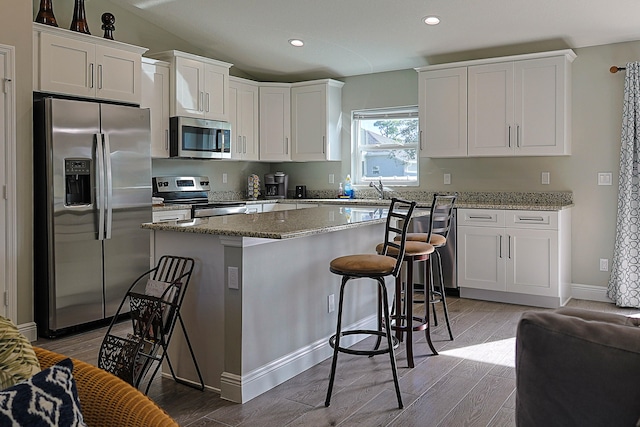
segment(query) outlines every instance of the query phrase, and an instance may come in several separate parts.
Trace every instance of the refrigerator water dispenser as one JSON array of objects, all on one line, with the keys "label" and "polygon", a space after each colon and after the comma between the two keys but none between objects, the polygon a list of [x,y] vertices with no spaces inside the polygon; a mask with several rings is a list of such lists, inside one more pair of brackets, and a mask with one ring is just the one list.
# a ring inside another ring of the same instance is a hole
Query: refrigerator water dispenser
[{"label": "refrigerator water dispenser", "polygon": [[65,159],[65,206],[91,205],[91,159]]}]

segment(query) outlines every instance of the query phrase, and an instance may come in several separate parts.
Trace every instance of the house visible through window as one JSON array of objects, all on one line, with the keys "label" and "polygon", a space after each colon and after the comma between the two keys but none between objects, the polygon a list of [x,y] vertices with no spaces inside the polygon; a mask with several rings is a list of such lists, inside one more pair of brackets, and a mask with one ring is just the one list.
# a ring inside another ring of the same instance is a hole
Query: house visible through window
[{"label": "house visible through window", "polygon": [[352,115],[353,133],[353,176],[356,184],[367,184],[372,181],[378,182],[380,178],[385,185],[418,185],[418,146],[419,142],[418,115],[418,106],[353,111]]}]

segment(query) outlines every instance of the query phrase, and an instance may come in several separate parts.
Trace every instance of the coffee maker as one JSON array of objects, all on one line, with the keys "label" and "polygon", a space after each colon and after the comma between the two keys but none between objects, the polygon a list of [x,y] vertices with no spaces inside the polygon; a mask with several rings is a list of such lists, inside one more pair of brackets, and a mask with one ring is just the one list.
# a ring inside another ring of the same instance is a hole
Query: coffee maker
[{"label": "coffee maker", "polygon": [[265,199],[278,199],[287,197],[288,185],[288,176],[282,172],[271,173],[265,174]]}]

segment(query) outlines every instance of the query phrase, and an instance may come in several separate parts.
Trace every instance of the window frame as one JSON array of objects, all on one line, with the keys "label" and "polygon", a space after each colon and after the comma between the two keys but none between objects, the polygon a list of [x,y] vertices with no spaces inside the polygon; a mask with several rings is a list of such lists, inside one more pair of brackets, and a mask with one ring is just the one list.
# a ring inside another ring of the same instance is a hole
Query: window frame
[{"label": "window frame", "polygon": [[[351,111],[352,136],[351,137],[351,176],[354,185],[363,186],[368,186],[370,182],[378,182],[377,178],[363,177],[362,170],[362,164],[363,160],[361,155],[364,146],[361,146],[361,128],[360,121],[365,120],[406,119],[415,119],[417,123],[417,133],[419,136],[418,105],[410,105],[408,106],[390,107],[355,110]],[[382,151],[395,148],[404,149],[415,149],[415,167],[416,171],[415,180],[381,180],[385,186],[394,186],[419,187],[419,140],[415,140],[415,145],[383,145],[376,148],[370,147],[367,151]]]}]

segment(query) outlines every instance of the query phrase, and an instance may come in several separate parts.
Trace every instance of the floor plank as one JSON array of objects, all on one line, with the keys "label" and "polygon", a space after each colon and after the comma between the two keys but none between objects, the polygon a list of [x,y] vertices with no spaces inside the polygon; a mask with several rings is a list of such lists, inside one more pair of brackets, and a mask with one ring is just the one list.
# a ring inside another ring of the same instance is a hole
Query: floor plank
[{"label": "floor plank", "polygon": [[[454,340],[449,340],[441,304],[435,304],[439,326],[432,326],[431,336],[439,355],[432,355],[423,332],[414,334],[414,369],[408,369],[404,342],[396,351],[396,356],[404,409],[398,410],[388,356],[382,355],[371,358],[340,354],[331,404],[329,408],[324,407],[331,361],[328,359],[282,384],[242,405],[227,402],[212,390],[199,391],[159,376],[152,383],[149,395],[182,426],[199,427],[224,427],[247,426],[273,427],[316,426],[445,426],[477,426],[510,427],[515,425],[515,337],[518,320],[524,311],[545,309],[449,297],[447,299]],[[97,365],[97,356],[106,328],[55,339],[40,339],[33,344]],[[619,308],[612,304],[589,301],[572,300],[568,306],[629,315],[640,315],[640,310]],[[424,313],[424,304],[415,304],[414,313]],[[370,346],[373,340],[369,338],[358,345]],[[116,326],[125,330],[126,324]]]}]

